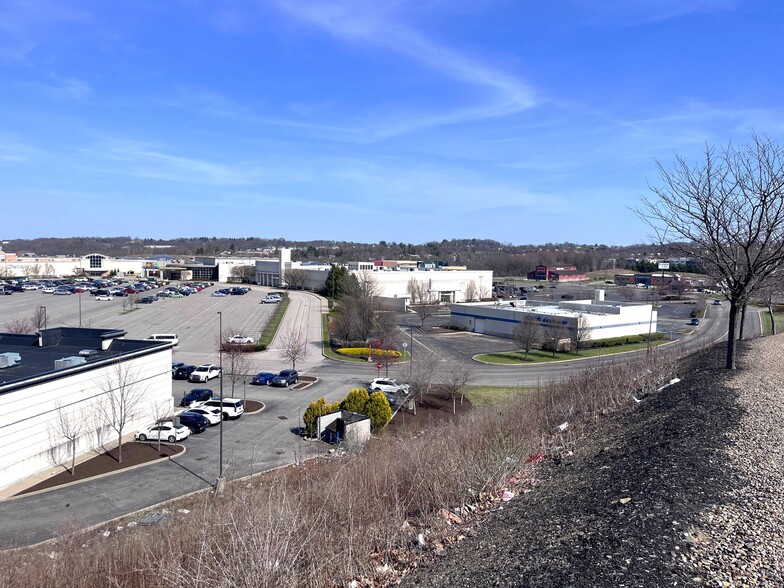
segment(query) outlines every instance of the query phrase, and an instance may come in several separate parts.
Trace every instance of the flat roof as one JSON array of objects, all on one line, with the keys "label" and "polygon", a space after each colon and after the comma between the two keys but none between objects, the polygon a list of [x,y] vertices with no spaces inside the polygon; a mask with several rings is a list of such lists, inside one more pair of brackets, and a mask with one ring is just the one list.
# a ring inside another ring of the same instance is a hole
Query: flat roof
[{"label": "flat roof", "polygon": [[[0,354],[9,353],[19,354],[22,360],[9,367],[0,369],[0,393],[10,391],[29,384],[33,381],[45,381],[70,375],[76,372],[90,370],[122,357],[159,351],[172,346],[170,342],[124,339],[126,331],[117,329],[59,327],[42,330],[38,333],[26,334],[0,333]],[[66,357],[79,356],[81,351],[88,349],[96,352],[88,356],[85,363],[64,369],[55,370],[55,361]],[[103,349],[105,341],[107,349]]]}]

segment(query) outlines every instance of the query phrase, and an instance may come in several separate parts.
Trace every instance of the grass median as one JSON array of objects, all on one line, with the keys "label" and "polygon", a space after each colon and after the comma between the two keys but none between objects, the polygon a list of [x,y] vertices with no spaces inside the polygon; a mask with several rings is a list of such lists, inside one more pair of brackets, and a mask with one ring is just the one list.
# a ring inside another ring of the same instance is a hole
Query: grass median
[{"label": "grass median", "polygon": [[[524,351],[513,351],[475,355],[474,360],[485,363],[504,365],[522,365],[557,362],[616,354],[647,349],[649,343],[643,342],[609,347],[584,349],[577,354],[570,352],[553,352],[538,350],[530,350],[526,360]],[[663,340],[651,341],[652,347],[664,344],[670,341]]]}]

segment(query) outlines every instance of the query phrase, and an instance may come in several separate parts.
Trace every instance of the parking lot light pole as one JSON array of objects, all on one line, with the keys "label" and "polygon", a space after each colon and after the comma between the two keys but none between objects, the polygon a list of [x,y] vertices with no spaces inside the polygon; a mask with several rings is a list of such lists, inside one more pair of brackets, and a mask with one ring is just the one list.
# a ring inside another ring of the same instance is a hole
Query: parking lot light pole
[{"label": "parking lot light pole", "polygon": [[410,362],[409,360],[410,366],[410,370],[409,381],[412,377],[413,363],[413,353],[414,349],[413,342],[413,327],[409,325],[410,337]]},{"label": "parking lot light pole", "polygon": [[79,327],[83,326],[82,325],[82,311],[81,296],[81,292],[78,293],[79,311]]},{"label": "parking lot light pole", "polygon": [[223,423],[224,419],[223,408],[223,380],[222,357],[222,347],[223,343],[222,326],[222,312],[218,311],[217,313],[219,317],[219,349],[220,387],[219,391],[221,400],[220,401],[220,413],[219,436],[219,472],[218,479],[216,483],[216,490],[222,489],[223,477]]},{"label": "parking lot light pole", "polygon": [[47,327],[47,315],[46,306],[41,306],[42,311],[43,309],[44,328],[45,330]]}]

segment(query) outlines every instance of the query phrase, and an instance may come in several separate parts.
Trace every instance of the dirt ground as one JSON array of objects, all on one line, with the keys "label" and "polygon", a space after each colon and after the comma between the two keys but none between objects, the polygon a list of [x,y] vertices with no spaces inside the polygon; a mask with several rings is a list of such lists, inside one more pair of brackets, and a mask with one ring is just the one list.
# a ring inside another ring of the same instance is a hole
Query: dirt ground
[{"label": "dirt ground", "polygon": [[416,415],[412,409],[402,408],[397,412],[392,420],[378,436],[382,437],[388,435],[398,436],[420,431],[434,424],[450,419],[459,417],[472,409],[470,401],[464,397],[462,404],[458,395],[454,404],[456,415],[453,415],[453,401],[450,394],[445,391],[434,389],[430,394],[426,394],[420,399],[416,398]]},{"label": "dirt ground", "polygon": [[[118,462],[118,448],[114,449],[77,464],[74,475],[65,470],[31,487],[16,494],[21,495],[95,477],[103,474],[115,472],[142,464],[151,462],[161,458],[174,456],[185,451],[181,445],[161,443],[159,450],[157,441],[139,442],[132,441],[122,444],[122,462]],[[251,413],[259,410],[264,406],[257,401],[247,400],[245,404],[247,412]]]}]

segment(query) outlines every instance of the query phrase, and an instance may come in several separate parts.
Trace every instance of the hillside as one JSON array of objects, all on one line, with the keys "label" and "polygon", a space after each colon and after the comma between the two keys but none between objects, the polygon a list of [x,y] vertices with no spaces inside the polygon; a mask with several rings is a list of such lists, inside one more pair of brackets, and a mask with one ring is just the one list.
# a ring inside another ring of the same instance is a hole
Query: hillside
[{"label": "hillside", "polygon": [[543,465],[541,484],[533,491],[509,502],[455,548],[430,558],[430,564],[404,579],[402,587],[505,586],[545,588],[611,586],[784,586],[784,510],[779,490],[784,480],[784,431],[781,426],[784,402],[779,392],[784,369],[779,359],[784,340],[777,336],[743,343],[737,373],[706,367],[721,365],[722,345],[690,358],[680,374],[682,381],[642,400],[633,411],[617,419],[607,419],[600,430],[579,444],[575,454],[558,464]]}]

